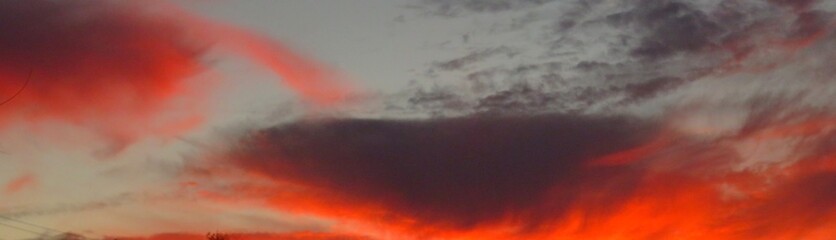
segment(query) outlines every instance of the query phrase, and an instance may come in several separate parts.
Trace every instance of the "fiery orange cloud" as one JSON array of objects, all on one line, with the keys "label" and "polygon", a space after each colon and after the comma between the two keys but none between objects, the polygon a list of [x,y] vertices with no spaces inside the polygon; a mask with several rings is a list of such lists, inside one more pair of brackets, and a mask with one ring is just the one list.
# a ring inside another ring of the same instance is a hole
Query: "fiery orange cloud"
[{"label": "fiery orange cloud", "polygon": [[[329,233],[307,232],[301,232],[279,233],[228,233],[224,234],[231,240],[356,240],[369,239],[362,237],[347,234]],[[181,233],[166,233],[164,234],[158,234],[146,237],[109,237],[106,239],[139,240],[203,240],[207,239],[207,234]]]}]

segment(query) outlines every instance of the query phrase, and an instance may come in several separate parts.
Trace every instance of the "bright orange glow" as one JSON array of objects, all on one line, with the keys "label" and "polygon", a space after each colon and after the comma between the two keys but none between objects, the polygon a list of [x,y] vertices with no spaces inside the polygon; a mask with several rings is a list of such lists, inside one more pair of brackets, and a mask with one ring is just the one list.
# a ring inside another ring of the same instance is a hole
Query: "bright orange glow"
[{"label": "bright orange glow", "polygon": [[[271,204],[279,210],[303,214],[311,214],[338,220],[341,226],[336,229],[372,236],[377,239],[419,239],[428,238],[451,239],[692,239],[801,239],[827,240],[836,234],[836,208],[831,206],[822,208],[820,204],[829,204],[810,195],[818,193],[799,190],[808,179],[804,176],[792,176],[782,180],[775,186],[767,189],[741,189],[733,193],[722,192],[721,186],[743,180],[739,186],[744,186],[748,180],[762,182],[756,176],[721,179],[703,180],[673,175],[660,174],[645,179],[639,191],[632,197],[616,206],[603,210],[598,206],[581,203],[574,205],[565,213],[555,213],[555,219],[542,225],[529,229],[525,226],[525,219],[517,219],[512,215],[501,221],[483,224],[465,229],[425,222],[405,216],[397,210],[321,193],[288,193],[275,195]],[[818,173],[824,178],[824,186],[813,187],[822,190],[836,186],[836,172]],[[827,201],[836,199],[831,193]],[[789,204],[796,201],[807,204]],[[591,192],[590,197],[598,193]]]},{"label": "bright orange glow", "polygon": [[[276,234],[264,233],[234,233],[224,234],[232,240],[354,240],[369,239],[363,237],[346,234],[312,232],[302,231],[300,232],[280,233]],[[169,233],[165,234],[161,234],[145,237],[115,237],[113,238],[128,240],[206,240],[207,238],[206,234],[184,233]]]}]

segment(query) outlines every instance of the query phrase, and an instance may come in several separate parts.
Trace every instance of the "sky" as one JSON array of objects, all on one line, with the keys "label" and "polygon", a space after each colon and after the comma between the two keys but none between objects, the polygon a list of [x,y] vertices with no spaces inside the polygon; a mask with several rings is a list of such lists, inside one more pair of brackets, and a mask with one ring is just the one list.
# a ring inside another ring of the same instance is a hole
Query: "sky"
[{"label": "sky", "polygon": [[836,235],[836,103],[836,2],[820,0],[506,0],[354,0],[208,1],[178,0],[130,1],[0,0],[0,165],[0,240],[57,239],[69,232],[91,239],[127,239],[140,240],[205,239],[208,232],[226,233],[233,239],[687,239],[833,239]]}]

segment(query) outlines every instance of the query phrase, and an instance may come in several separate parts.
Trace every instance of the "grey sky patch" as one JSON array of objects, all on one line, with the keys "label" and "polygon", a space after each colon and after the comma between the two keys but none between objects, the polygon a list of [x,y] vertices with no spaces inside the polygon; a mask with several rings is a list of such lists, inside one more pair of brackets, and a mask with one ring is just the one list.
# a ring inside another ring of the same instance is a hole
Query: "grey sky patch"
[{"label": "grey sky patch", "polygon": [[[531,104],[530,108],[547,106],[548,111],[575,111],[579,109],[611,109],[626,105],[637,105],[646,100],[651,100],[720,72],[733,70],[736,59],[746,59],[770,42],[791,41],[801,42],[813,35],[825,32],[830,13],[820,10],[795,13],[787,11],[782,3],[751,1],[733,1],[695,2],[672,0],[638,0],[614,3],[577,1],[558,3],[533,9],[523,8],[503,8],[507,14],[496,17],[496,25],[514,21],[519,17],[533,15],[525,26],[491,34],[515,37],[521,41],[514,43],[515,57],[506,61],[495,59],[498,49],[508,48],[507,42],[495,44],[463,45],[464,52],[460,57],[431,65],[434,74],[421,81],[445,88],[454,88],[459,102],[475,108],[508,104],[517,106]],[[532,97],[521,97],[518,86],[530,85]],[[508,97],[511,92],[516,92],[514,102]],[[453,16],[452,21],[462,16]],[[471,36],[481,34],[470,32]]]},{"label": "grey sky patch", "polygon": [[544,4],[555,1],[556,0],[498,0],[421,0],[426,4],[430,6],[430,12],[436,15],[452,17],[453,16],[457,16],[463,13],[470,12],[481,13],[485,12],[489,13],[535,7]]},{"label": "grey sky patch", "polygon": [[509,59],[519,53],[508,47],[502,47],[492,48],[474,52],[462,57],[450,60],[437,63],[436,66],[441,70],[462,70],[472,64],[477,63],[491,57],[498,56],[503,56]]}]

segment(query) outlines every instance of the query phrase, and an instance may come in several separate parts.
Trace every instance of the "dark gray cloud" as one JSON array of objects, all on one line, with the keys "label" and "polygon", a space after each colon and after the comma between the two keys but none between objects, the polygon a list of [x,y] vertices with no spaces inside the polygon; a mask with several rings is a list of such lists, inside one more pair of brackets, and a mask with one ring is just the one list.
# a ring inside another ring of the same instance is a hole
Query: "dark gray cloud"
[{"label": "dark gray cloud", "polygon": [[439,69],[444,70],[461,70],[466,67],[475,63],[481,62],[486,59],[498,55],[503,55],[507,58],[511,58],[518,53],[514,50],[508,47],[499,47],[495,48],[487,49],[471,53],[465,56],[450,60],[437,63],[436,65]]},{"label": "dark gray cloud", "polygon": [[257,131],[242,141],[241,146],[231,159],[236,165],[279,180],[302,182],[344,197],[381,204],[399,214],[418,218],[428,224],[447,224],[455,227],[466,228],[512,215],[519,216],[534,226],[541,221],[556,219],[572,204],[589,201],[605,208],[628,196],[642,175],[642,170],[628,166],[594,167],[589,165],[595,158],[642,144],[656,131],[650,123],[625,117],[582,116],[572,115],[506,116],[474,115],[465,117],[421,120],[388,120],[336,119],[312,122],[297,122]]},{"label": "dark gray cloud", "polygon": [[796,10],[803,10],[808,8],[812,5],[820,1],[816,0],[768,0],[769,2],[780,5],[790,7]]},{"label": "dark gray cloud", "polygon": [[525,113],[548,110],[556,106],[549,106],[556,103],[559,96],[542,91],[542,89],[525,83],[515,85],[508,89],[499,91],[478,100],[477,110],[486,111]]},{"label": "dark gray cloud", "polygon": [[421,0],[428,5],[431,13],[442,16],[456,16],[468,12],[475,12],[479,13],[484,12],[488,12],[488,13],[535,7],[544,4],[555,1],[556,0],[520,0],[500,1],[470,0]]},{"label": "dark gray cloud", "polygon": [[[686,2],[666,0],[648,0],[637,3],[633,9],[606,17],[607,21],[614,26],[637,25],[639,29],[643,29],[648,32],[642,39],[638,47],[630,51],[634,56],[642,58],[655,59],[667,57],[680,52],[697,52],[717,44],[721,35],[725,32],[720,23],[713,21],[707,13],[693,7]],[[722,23],[736,25],[739,23]]]}]

